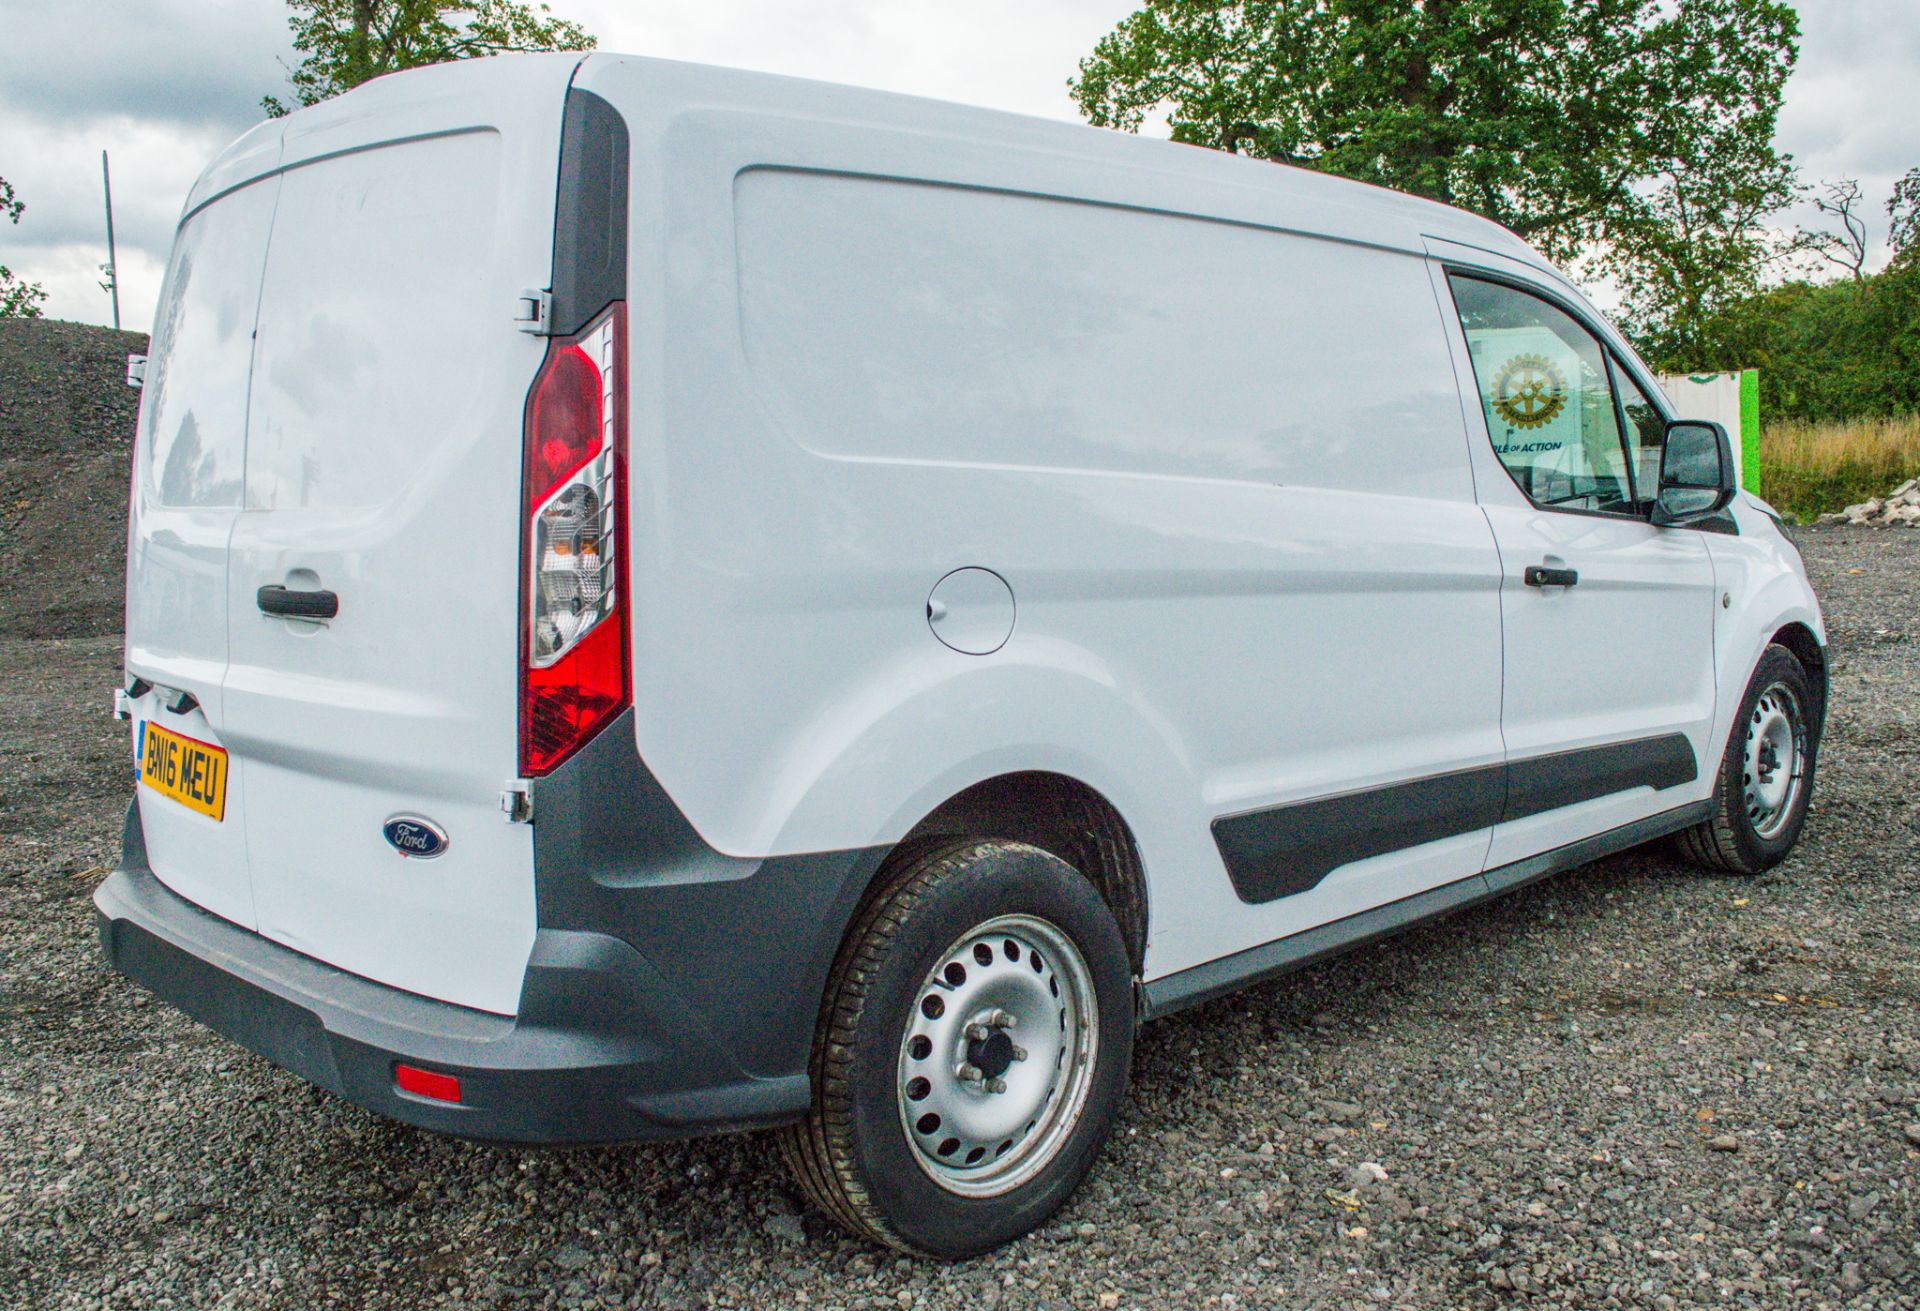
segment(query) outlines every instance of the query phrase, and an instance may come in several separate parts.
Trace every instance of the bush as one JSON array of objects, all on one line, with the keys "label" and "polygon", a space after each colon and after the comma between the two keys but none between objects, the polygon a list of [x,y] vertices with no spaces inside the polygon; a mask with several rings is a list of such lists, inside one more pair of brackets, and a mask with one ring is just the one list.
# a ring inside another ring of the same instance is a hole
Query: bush
[{"label": "bush", "polygon": [[1712,344],[1701,359],[1657,359],[1656,366],[1667,372],[1722,371],[1750,367],[1759,369],[1762,416],[1820,424],[1909,415],[1920,411],[1920,259],[1903,259],[1877,275],[1858,281],[1848,279],[1822,284],[1794,281],[1747,299],[1715,317],[1706,333]]},{"label": "bush", "polygon": [[1920,474],[1920,413],[1901,419],[1870,419],[1847,423],[1811,423],[1799,420],[1774,421],[1763,426],[1760,444],[1760,494],[1776,507],[1805,521],[1888,492],[1907,479]]}]

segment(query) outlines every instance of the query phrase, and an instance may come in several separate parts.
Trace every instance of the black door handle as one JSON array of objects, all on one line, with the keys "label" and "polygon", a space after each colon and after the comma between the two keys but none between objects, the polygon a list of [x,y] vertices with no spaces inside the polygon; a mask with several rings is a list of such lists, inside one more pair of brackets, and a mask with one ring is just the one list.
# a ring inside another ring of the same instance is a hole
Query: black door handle
[{"label": "black door handle", "polygon": [[311,619],[332,619],[338,614],[339,604],[337,595],[329,590],[295,591],[280,585],[266,585],[259,588],[256,595],[258,608],[265,614],[284,617]]},{"label": "black door handle", "polygon": [[1578,572],[1574,569],[1536,565],[1526,567],[1523,574],[1523,581],[1527,587],[1572,587],[1578,583]]}]

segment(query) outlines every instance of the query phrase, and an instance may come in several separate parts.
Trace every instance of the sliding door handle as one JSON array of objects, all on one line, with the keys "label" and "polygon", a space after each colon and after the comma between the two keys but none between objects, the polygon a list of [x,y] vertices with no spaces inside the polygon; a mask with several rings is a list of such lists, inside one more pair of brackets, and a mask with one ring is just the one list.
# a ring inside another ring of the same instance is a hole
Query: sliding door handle
[{"label": "sliding door handle", "polygon": [[264,614],[283,617],[309,619],[331,619],[337,616],[339,608],[338,596],[331,590],[296,591],[280,585],[266,585],[259,588],[256,595],[258,608]]},{"label": "sliding door handle", "polygon": [[1531,587],[1571,587],[1577,584],[1579,576],[1577,570],[1570,568],[1535,565],[1526,567],[1523,574],[1524,585]]}]

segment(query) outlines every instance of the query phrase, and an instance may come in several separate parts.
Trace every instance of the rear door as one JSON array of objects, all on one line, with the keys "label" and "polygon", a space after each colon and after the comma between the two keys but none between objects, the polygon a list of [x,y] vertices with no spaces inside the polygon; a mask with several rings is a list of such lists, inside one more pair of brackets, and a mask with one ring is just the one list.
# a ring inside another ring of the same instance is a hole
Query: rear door
[{"label": "rear door", "polygon": [[[290,135],[278,215],[261,287],[243,504],[234,523],[226,581],[226,742],[246,776],[244,820],[257,928],[265,936],[337,966],[426,996],[511,1014],[536,926],[530,829],[503,822],[501,792],[516,775],[522,408],[545,344],[512,321],[521,291],[546,285],[551,262],[555,176],[568,63],[512,61],[488,84],[477,70],[394,78],[386,113],[322,116]],[[338,614],[322,622],[264,612],[262,587],[335,594]],[[382,832],[396,817],[424,821],[446,835],[445,851],[431,859],[403,856]]]},{"label": "rear door", "polygon": [[[228,662],[228,541],[242,504],[248,393],[256,309],[280,179],[270,175],[227,192],[189,214],[177,234],[156,321],[137,437],[130,513],[125,665],[134,689],[151,686],[133,702],[136,763],[146,762],[149,725],[219,749],[225,738],[222,686]],[[245,781],[228,768],[220,784],[222,805],[196,809],[145,785],[135,789],[148,861],[160,880],[199,906],[244,926],[254,925],[242,812]]]}]

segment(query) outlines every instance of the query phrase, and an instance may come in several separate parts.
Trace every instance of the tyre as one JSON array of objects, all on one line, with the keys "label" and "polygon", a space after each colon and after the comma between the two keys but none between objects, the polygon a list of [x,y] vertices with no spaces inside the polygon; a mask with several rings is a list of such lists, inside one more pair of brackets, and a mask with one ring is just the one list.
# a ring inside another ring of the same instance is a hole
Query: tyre
[{"label": "tyre", "polygon": [[1096,888],[1072,866],[1039,848],[1005,840],[966,840],[903,854],[850,930],[830,975],[811,1057],[813,1105],[805,1121],[780,1131],[783,1154],[806,1193],[851,1232],[913,1254],[945,1259],[975,1256],[1027,1233],[1053,1215],[1080,1184],[1102,1147],[1124,1095],[1134,1030],[1131,966],[1119,928]]},{"label": "tyre", "polygon": [[1812,794],[1820,726],[1820,701],[1802,665],[1789,650],[1774,644],[1765,650],[1746,691],[1716,779],[1711,818],[1677,836],[1684,854],[1709,869],[1746,875],[1760,874],[1785,859],[1800,835]]}]

